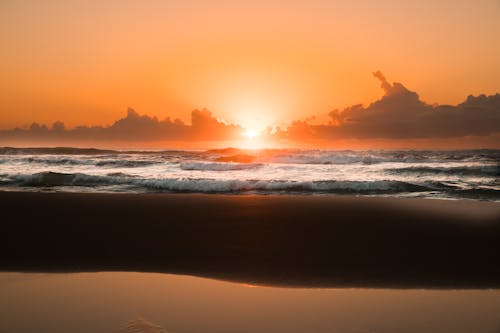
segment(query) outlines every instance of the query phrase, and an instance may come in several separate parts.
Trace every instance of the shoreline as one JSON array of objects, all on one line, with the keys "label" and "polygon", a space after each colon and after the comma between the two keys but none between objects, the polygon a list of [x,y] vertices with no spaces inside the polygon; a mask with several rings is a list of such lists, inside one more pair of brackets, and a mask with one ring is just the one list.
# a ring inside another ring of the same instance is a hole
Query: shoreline
[{"label": "shoreline", "polygon": [[242,195],[202,194],[134,194],[10,192],[0,192],[0,199],[2,240],[0,244],[0,271],[45,272],[137,271],[193,275],[249,283],[283,286],[328,287],[426,288],[500,288],[500,266],[497,261],[500,250],[500,203],[483,201],[352,196]]}]

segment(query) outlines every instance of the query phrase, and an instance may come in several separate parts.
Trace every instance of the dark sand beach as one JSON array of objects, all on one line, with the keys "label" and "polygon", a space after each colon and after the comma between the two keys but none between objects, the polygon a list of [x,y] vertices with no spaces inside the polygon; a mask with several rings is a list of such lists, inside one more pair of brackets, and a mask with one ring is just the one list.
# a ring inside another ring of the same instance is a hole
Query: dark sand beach
[{"label": "dark sand beach", "polygon": [[178,273],[252,283],[287,286],[336,287],[455,288],[500,288],[500,204],[492,202],[410,199],[340,196],[147,194],[107,194],[0,192],[1,223],[0,271],[46,272],[127,271]]}]

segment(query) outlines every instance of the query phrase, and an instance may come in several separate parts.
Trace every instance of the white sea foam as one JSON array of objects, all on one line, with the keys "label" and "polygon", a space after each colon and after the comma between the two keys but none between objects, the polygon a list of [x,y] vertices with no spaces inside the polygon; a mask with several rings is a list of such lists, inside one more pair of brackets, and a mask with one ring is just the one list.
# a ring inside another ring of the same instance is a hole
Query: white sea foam
[{"label": "white sea foam", "polygon": [[[242,151],[233,149],[202,152],[163,151],[155,152],[126,152],[63,148],[50,148],[22,150],[11,148],[0,148],[0,189],[32,190],[48,187],[53,191],[120,191],[230,193],[261,192],[268,193],[333,193],[406,195],[410,193],[423,196],[464,197],[491,200],[500,200],[500,151],[495,150],[461,151],[346,151],[294,150]],[[232,156],[248,156],[252,163],[221,162],[225,159],[231,161]]]},{"label": "white sea foam", "polygon": [[193,178],[158,178],[148,179],[131,177],[127,175],[118,174],[110,176],[103,176],[80,174],[68,174],[49,172],[27,175],[12,175],[8,181],[22,186],[35,187],[66,187],[70,186],[77,187],[98,187],[102,190],[108,187],[113,187],[113,190],[123,190],[123,186],[136,190],[164,192],[224,193],[240,193],[252,191],[257,192],[284,193],[320,193],[381,194],[410,193],[444,191],[449,193],[462,192],[471,195],[481,195],[493,198],[498,197],[499,186],[481,187],[475,189],[465,188],[459,184],[427,181],[416,183],[389,180],[375,181],[345,181],[333,180],[311,181],[276,180],[249,180],[227,179]]},{"label": "white sea foam", "polygon": [[226,171],[243,170],[254,169],[262,166],[262,164],[254,163],[245,163],[223,162],[184,162],[179,165],[182,170],[187,170],[210,171]]}]

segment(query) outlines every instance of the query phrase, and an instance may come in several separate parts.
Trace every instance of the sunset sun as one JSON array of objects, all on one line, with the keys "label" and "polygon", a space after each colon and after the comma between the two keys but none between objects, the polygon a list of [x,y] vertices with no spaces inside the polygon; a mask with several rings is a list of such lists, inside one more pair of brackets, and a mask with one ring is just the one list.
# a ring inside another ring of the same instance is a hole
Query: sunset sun
[{"label": "sunset sun", "polygon": [[256,130],[252,129],[248,129],[245,133],[245,137],[246,136],[248,140],[252,140],[256,138],[258,136],[258,132]]}]

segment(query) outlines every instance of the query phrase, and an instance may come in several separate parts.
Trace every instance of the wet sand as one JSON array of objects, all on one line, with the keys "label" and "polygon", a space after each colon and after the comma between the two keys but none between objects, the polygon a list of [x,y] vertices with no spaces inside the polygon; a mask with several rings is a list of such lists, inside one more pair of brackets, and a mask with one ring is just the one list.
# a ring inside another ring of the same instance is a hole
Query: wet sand
[{"label": "wet sand", "polygon": [[500,288],[500,204],[490,202],[336,196],[147,194],[108,194],[0,192],[1,223],[0,271],[49,272],[128,271],[179,273],[252,283],[285,286],[423,288]]}]

